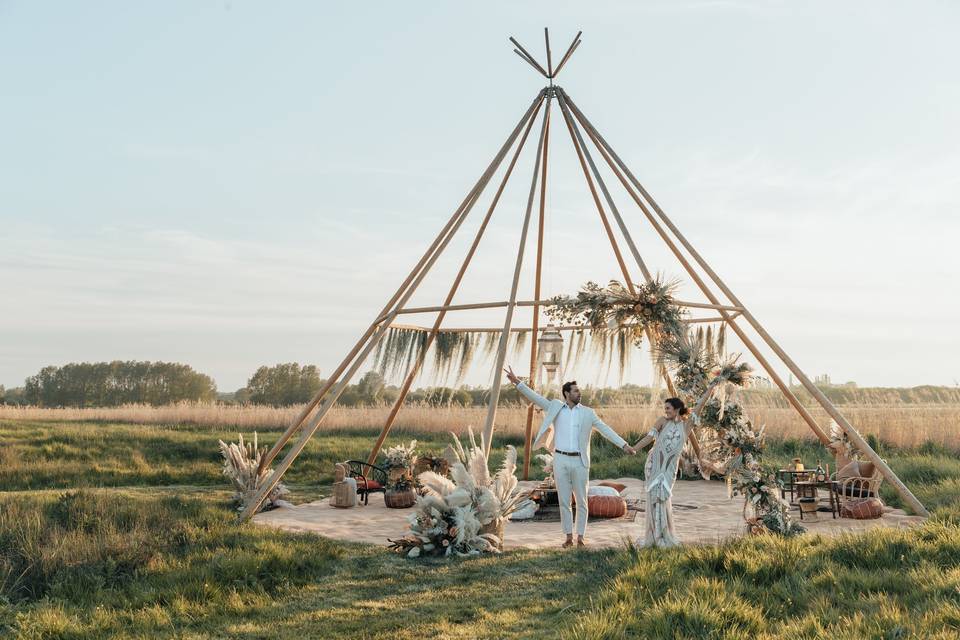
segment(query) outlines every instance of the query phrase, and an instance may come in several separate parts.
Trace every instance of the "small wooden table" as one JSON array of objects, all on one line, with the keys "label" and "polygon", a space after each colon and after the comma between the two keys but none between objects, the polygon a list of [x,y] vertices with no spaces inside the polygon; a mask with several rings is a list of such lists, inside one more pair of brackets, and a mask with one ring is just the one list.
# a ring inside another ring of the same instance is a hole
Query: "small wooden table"
[{"label": "small wooden table", "polygon": [[[835,493],[834,481],[828,479],[824,481],[810,480],[792,482],[794,490],[809,488],[817,499],[819,505],[819,498],[818,489],[825,488],[828,492],[830,509],[833,519],[837,518],[839,514],[839,505]],[[803,511],[801,506],[800,515],[803,520]],[[794,491],[791,491],[792,496]]]},{"label": "small wooden table", "polygon": [[795,492],[795,486],[797,482],[805,481],[816,471],[810,470],[804,470],[800,471],[793,469],[782,469],[777,472],[779,477],[783,485],[780,490],[782,499],[785,499],[788,490],[790,494],[790,505],[796,505]]}]

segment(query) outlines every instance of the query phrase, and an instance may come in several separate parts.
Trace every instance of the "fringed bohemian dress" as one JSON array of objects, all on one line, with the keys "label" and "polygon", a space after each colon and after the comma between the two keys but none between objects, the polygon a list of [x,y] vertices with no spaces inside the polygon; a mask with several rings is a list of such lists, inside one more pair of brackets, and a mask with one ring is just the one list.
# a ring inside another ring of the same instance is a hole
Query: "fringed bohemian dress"
[{"label": "fringed bohemian dress", "polygon": [[672,491],[676,480],[681,452],[687,439],[688,429],[685,421],[667,421],[658,434],[651,430],[656,440],[646,460],[645,471],[646,506],[645,511],[645,540],[636,542],[642,547],[656,546],[661,547],[671,547],[679,544],[674,529],[672,509]]}]

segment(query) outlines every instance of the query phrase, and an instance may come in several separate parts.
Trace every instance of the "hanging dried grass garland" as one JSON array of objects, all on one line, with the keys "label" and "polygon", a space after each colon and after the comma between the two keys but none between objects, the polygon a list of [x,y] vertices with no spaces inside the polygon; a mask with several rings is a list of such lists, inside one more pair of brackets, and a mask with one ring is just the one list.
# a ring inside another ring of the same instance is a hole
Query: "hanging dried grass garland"
[{"label": "hanging dried grass garland", "polygon": [[[430,349],[433,355],[433,381],[447,381],[454,375],[454,386],[458,386],[465,376],[471,364],[477,356],[486,357],[494,353],[498,348],[502,332],[487,332],[449,331],[439,330]],[[391,327],[386,337],[379,343],[374,360],[374,367],[385,376],[396,376],[411,369],[414,363],[422,358],[426,361],[426,348],[430,330],[425,328]],[[515,354],[521,352],[527,341],[529,330],[511,332],[508,348]]]}]

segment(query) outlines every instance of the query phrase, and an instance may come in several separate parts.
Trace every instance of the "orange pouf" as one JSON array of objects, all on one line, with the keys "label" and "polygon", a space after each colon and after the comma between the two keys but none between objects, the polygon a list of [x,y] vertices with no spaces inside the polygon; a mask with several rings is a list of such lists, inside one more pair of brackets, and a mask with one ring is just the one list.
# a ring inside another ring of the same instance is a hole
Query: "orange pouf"
[{"label": "orange pouf", "polygon": [[881,517],[883,513],[883,503],[877,498],[866,498],[864,499],[848,501],[841,510],[841,517],[847,517],[855,519],[873,519]]},{"label": "orange pouf", "polygon": [[591,517],[602,518],[616,518],[624,516],[627,510],[627,505],[625,499],[619,496],[590,496],[588,499],[588,512]]}]

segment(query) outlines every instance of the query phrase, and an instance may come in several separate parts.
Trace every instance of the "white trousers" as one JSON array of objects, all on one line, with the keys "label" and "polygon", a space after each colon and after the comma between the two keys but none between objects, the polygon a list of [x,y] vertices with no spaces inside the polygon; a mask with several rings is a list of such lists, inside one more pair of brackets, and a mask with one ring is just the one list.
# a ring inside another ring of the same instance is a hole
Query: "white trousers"
[{"label": "white trousers", "polygon": [[578,536],[584,536],[588,519],[588,507],[587,496],[589,477],[589,468],[584,465],[579,456],[569,456],[561,454],[555,454],[553,467],[554,477],[557,488],[562,528],[564,533],[568,535],[573,534],[573,517],[571,503],[571,494],[575,495],[577,507],[576,518],[576,528]]}]

